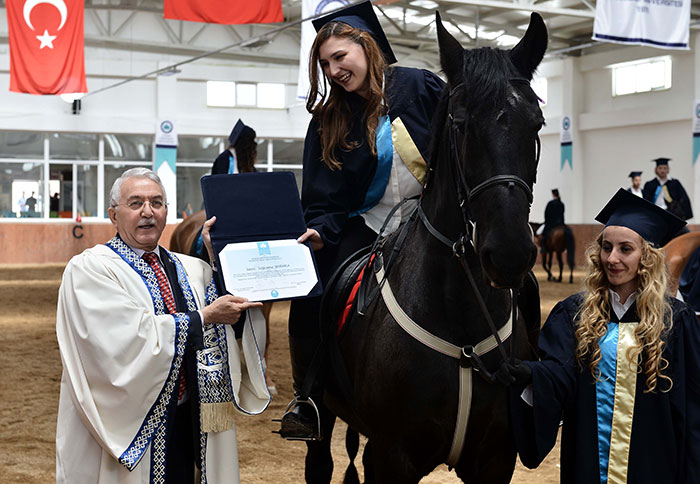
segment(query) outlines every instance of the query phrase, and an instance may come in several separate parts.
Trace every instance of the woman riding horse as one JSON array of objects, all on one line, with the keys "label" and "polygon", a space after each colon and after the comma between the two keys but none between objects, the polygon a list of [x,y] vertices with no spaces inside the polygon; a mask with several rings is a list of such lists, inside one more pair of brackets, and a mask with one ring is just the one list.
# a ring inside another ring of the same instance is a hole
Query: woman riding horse
[{"label": "woman riding horse", "polygon": [[[396,60],[370,2],[364,2],[313,21],[318,33],[311,50],[309,69],[311,89],[306,108],[312,115],[305,141],[302,198],[308,230],[299,240],[309,240],[314,248],[321,281],[325,285],[337,266],[351,254],[373,242],[387,214],[401,199],[419,194],[425,171],[425,156],[430,138],[429,125],[444,83],[434,73],[423,70],[391,66]],[[319,298],[292,301],[289,322],[290,348],[295,391],[298,395],[312,359],[320,341],[319,322]],[[285,438],[308,439],[320,437],[318,418],[311,405],[300,404],[283,416],[281,433]],[[316,405],[321,406],[323,390],[321,378],[317,378],[310,394]],[[411,208],[407,207],[392,219],[388,231],[393,232]]]}]

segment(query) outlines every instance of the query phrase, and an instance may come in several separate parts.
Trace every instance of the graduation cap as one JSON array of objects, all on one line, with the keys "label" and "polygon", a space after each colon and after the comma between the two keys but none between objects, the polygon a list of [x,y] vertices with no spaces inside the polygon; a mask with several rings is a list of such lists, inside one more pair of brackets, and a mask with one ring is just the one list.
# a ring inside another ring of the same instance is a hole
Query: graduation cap
[{"label": "graduation cap", "polygon": [[621,226],[629,228],[637,233],[645,240],[657,247],[662,247],[669,241],[685,226],[686,222],[669,212],[646,200],[631,193],[624,189],[619,189],[595,218],[606,226]]},{"label": "graduation cap", "polygon": [[559,193],[558,189],[554,188],[556,189],[552,189],[551,192],[553,196],[559,197]]},{"label": "graduation cap", "polygon": [[331,21],[344,23],[354,28],[360,29],[369,33],[377,43],[380,49],[384,54],[386,62],[390,65],[398,61],[397,60],[369,0],[332,13],[314,20],[312,22],[317,33],[325,25]]},{"label": "graduation cap", "polygon": [[628,177],[632,178],[643,175],[642,174],[642,171],[631,171]]},{"label": "graduation cap", "polygon": [[246,133],[250,133],[251,137],[254,138],[256,134],[254,130],[248,126],[243,123],[241,119],[239,119],[232,130],[228,138],[231,146],[235,146],[236,143],[242,134]]},{"label": "graduation cap", "polygon": [[650,161],[652,161],[656,163],[656,166],[667,166],[670,159],[661,157],[662,158],[657,158]]}]

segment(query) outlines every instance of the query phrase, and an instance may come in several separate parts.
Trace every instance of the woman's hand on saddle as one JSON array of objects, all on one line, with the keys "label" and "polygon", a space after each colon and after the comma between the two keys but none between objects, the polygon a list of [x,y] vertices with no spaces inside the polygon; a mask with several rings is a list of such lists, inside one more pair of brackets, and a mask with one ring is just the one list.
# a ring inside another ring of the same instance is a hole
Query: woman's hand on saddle
[{"label": "woman's hand on saddle", "polygon": [[213,248],[211,241],[210,231],[216,220],[216,216],[212,216],[212,217],[204,222],[201,233],[203,241],[209,256],[209,261],[215,261]]},{"label": "woman's hand on saddle", "polygon": [[202,308],[203,324],[233,324],[237,323],[243,311],[256,307],[262,307],[262,302],[250,302],[245,298],[229,295],[225,295],[215,300],[212,304]]},{"label": "woman's hand on saddle", "polygon": [[314,229],[307,228],[305,233],[300,236],[297,240],[297,242],[302,243],[308,241],[311,243],[312,250],[315,251],[322,249],[324,245],[323,241],[319,233]]}]

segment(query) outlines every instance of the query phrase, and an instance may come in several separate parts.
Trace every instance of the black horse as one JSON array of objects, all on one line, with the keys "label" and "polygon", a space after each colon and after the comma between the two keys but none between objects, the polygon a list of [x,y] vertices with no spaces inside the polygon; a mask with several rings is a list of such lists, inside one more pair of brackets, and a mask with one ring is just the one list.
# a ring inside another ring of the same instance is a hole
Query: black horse
[{"label": "black horse", "polygon": [[[513,355],[522,359],[530,356],[522,315],[513,309],[513,294],[534,287],[525,283],[537,256],[528,220],[539,155],[538,132],[544,123],[538,100],[529,83],[546,50],[547,32],[541,16],[532,13],[529,28],[517,46],[510,51],[487,48],[466,50],[445,30],[437,14],[440,60],[448,82],[436,114],[429,169],[419,207],[407,223],[375,248],[371,266],[366,267],[355,310],[337,342],[336,351],[345,366],[328,382],[325,400],[333,412],[347,422],[350,428],[369,437],[364,457],[366,482],[416,483],[441,463],[449,462],[463,481],[479,483],[509,483],[515,464],[515,448],[510,436],[506,387],[492,382],[490,373],[498,369],[503,359]],[[332,423],[324,422],[325,440],[310,443],[306,462],[308,482],[329,482],[330,438]],[[421,328],[446,344],[436,350],[417,340],[397,323],[397,313],[403,312]],[[335,281],[340,287],[327,289],[324,308],[348,292],[345,284]],[[535,303],[539,328],[539,303],[535,281],[533,295],[521,294],[520,301]],[[466,428],[466,436],[455,431],[460,421]],[[514,313],[512,336],[505,328]],[[399,309],[390,302],[389,287]],[[328,315],[329,324],[334,324],[338,317]],[[359,264],[349,264],[351,273]],[[471,404],[457,408],[471,398]]]},{"label": "black horse", "polygon": [[[567,264],[570,270],[569,283],[573,283],[573,272],[575,265],[575,239],[572,230],[566,225],[558,225],[551,229],[544,240],[542,235],[536,237],[541,248],[542,266],[548,276],[548,281],[562,282],[563,264],[563,259],[562,254],[566,251]],[[558,279],[553,276],[552,271],[552,260],[555,253],[559,266],[559,274]],[[541,224],[535,223],[531,223],[534,232],[538,229]]]}]

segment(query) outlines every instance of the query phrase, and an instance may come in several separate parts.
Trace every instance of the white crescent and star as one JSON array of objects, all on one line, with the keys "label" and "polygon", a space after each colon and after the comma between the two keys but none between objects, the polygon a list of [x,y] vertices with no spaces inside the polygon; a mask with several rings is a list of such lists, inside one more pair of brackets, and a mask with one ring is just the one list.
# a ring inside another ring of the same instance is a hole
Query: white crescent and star
[{"label": "white crescent and star", "polygon": [[[46,4],[53,5],[58,11],[61,17],[61,20],[58,29],[59,32],[66,23],[68,11],[64,0],[27,0],[24,5],[23,10],[23,14],[25,22],[32,30],[35,30],[30,18],[33,8],[40,4]],[[40,41],[40,49],[47,47],[53,49],[53,40],[55,40],[56,36],[49,35],[48,31],[45,29],[43,35],[35,37]]]}]

